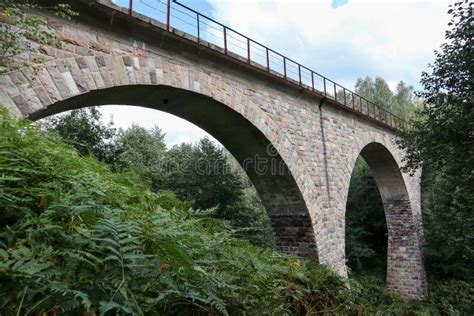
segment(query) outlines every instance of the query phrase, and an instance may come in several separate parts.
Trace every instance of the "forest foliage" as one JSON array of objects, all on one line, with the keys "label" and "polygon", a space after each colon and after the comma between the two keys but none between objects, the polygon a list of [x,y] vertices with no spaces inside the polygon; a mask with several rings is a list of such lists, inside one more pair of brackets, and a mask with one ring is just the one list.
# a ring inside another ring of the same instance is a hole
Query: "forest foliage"
[{"label": "forest foliage", "polygon": [[407,152],[406,171],[412,171],[417,168],[422,168],[424,175],[424,213],[425,235],[427,246],[426,258],[430,271],[442,278],[453,278],[472,279],[474,274],[474,94],[474,21],[472,1],[456,1],[450,8],[451,21],[445,35],[446,41],[435,54],[436,58],[431,67],[431,72],[423,72],[421,80],[424,89],[417,94],[425,100],[425,106],[421,107],[416,116],[412,121],[412,128],[403,133],[399,146]]},{"label": "forest foliage", "polygon": [[110,311],[122,314],[184,313],[205,314],[237,314],[250,311],[265,314],[297,313],[301,311],[324,310],[344,311],[347,307],[347,289],[340,278],[313,260],[304,261],[253,246],[247,242],[235,238],[232,231],[224,222],[214,219],[211,210],[191,210],[189,205],[178,200],[169,191],[152,193],[133,171],[111,172],[109,166],[91,157],[82,157],[53,134],[45,134],[29,123],[20,123],[5,117],[3,112],[0,119],[0,171],[2,175],[0,182],[2,212],[0,234],[0,309],[7,314],[26,314],[40,312],[51,314],[79,311],[105,314]]},{"label": "forest foliage", "polygon": [[55,131],[65,143],[72,145],[83,156],[91,155],[104,162],[109,164],[114,171],[122,171],[131,170],[140,177],[140,181],[147,183],[152,191],[168,190],[174,192],[177,198],[188,203],[195,209],[206,209],[215,208],[213,216],[227,221],[239,236],[259,246],[268,247],[274,246],[274,239],[271,229],[269,219],[254,187],[235,159],[223,148],[207,138],[203,138],[195,144],[183,143],[168,149],[164,141],[165,134],[157,127],[148,130],[135,124],[126,129],[116,129],[111,121],[105,123],[97,108],[91,107],[71,111],[66,114],[45,119],[40,124],[43,129]]},{"label": "forest foliage", "polygon": [[10,119],[2,111],[0,121],[0,207],[3,211],[0,218],[0,309],[7,315],[47,314],[130,315],[154,314],[235,315],[247,314],[274,315],[356,314],[382,311],[406,314],[415,312],[435,314],[448,311],[469,311],[472,291],[468,283],[443,284],[441,288],[443,295],[436,291],[424,302],[406,303],[399,297],[386,291],[383,282],[363,279],[350,280],[350,290],[344,280],[324,266],[317,264],[315,258],[301,259],[256,246],[242,239],[229,224],[215,217],[216,210],[193,210],[188,202],[178,200],[172,191],[150,191],[150,185],[132,170],[112,171],[112,167],[91,156],[83,157],[55,133],[44,132],[35,125]]}]

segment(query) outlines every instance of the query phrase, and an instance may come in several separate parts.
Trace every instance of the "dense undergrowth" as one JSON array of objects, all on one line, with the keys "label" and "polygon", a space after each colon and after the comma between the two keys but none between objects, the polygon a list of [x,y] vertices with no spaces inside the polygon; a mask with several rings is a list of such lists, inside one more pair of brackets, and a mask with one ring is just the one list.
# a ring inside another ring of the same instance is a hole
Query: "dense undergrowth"
[{"label": "dense undergrowth", "polygon": [[277,315],[354,314],[408,315],[417,314],[463,314],[469,312],[472,287],[459,282],[445,285],[432,293],[428,300],[408,304],[385,290],[383,284],[367,277],[352,280],[349,289],[339,277],[312,259],[302,260],[257,247],[237,238],[226,223],[209,216],[212,210],[191,210],[188,202],[178,201],[171,192],[152,193],[134,172],[111,172],[108,166],[90,157],[80,157],[75,150],[64,144],[53,134],[46,134],[27,122],[17,122],[0,112],[0,315],[112,314],[221,315]]},{"label": "dense undergrowth", "polygon": [[0,309],[5,315],[45,313],[50,314],[79,312],[134,314],[293,314],[319,311],[344,312],[348,307],[348,290],[337,276],[312,260],[302,261],[257,247],[232,237],[232,232],[225,223],[208,216],[209,211],[192,211],[186,202],[179,201],[169,192],[151,193],[133,173],[111,173],[107,166],[91,158],[83,158],[52,135],[41,133],[32,125],[11,120],[2,115],[0,125],[0,204],[1,212],[0,245]]}]

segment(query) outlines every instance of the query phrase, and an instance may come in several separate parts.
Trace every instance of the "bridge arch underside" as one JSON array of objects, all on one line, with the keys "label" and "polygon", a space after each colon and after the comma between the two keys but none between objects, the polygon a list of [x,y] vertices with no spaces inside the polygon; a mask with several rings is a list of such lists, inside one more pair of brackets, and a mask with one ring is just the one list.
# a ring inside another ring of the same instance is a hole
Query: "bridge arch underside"
[{"label": "bridge arch underside", "polygon": [[270,218],[276,241],[277,250],[300,256],[317,255],[317,251],[312,222],[307,206],[299,188],[287,165],[273,145],[259,129],[242,115],[229,107],[207,96],[183,89],[162,85],[127,85],[92,91],[57,102],[40,111],[29,114],[28,119],[36,120],[66,111],[82,107],[114,104],[119,105],[128,105],[152,108],[169,113],[184,119],[200,127],[218,140],[233,155],[243,168],[253,183]]},{"label": "bridge arch underside", "polygon": [[388,233],[387,258],[387,287],[409,299],[418,299],[424,297],[427,291],[426,277],[422,260],[418,228],[416,224],[406,184],[396,160],[385,146],[376,142],[368,143],[361,151],[360,155],[366,162],[371,170],[382,199]]}]

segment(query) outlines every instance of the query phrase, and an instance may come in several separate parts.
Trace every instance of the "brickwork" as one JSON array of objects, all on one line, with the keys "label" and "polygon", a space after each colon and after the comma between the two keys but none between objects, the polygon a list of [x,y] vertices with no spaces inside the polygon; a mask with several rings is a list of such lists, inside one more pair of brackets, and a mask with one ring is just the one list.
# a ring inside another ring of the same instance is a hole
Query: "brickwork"
[{"label": "brickwork", "polygon": [[[396,201],[388,201],[384,203],[384,207],[388,225],[387,274],[387,284],[389,288],[397,292],[401,292],[410,297],[421,298],[426,294],[427,284],[420,251],[417,244],[413,243],[413,239],[417,236],[416,229],[414,222],[410,219],[411,215],[409,202],[405,200],[398,200]],[[416,280],[419,282],[412,282]]]},{"label": "brickwork", "polygon": [[[303,255],[316,251],[320,262],[330,266],[342,276],[347,276],[345,261],[345,208],[352,170],[358,156],[362,155],[372,169],[384,202],[389,233],[387,286],[409,298],[419,298],[426,294],[426,283],[420,251],[421,222],[419,173],[412,177],[400,172],[403,154],[394,143],[394,131],[323,99],[305,93],[290,83],[277,80],[264,72],[250,68],[165,32],[157,22],[144,17],[130,17],[104,0],[104,5],[89,5],[89,1],[76,0],[72,2],[80,13],[78,21],[65,21],[47,15],[51,25],[64,43],[62,48],[33,44],[35,50],[21,54],[16,60],[19,69],[0,76],[0,103],[16,116],[36,119],[77,107],[106,104],[124,104],[150,107],[169,112],[195,123],[216,137],[237,159],[244,167],[259,193],[272,221],[280,250]],[[273,144],[274,152],[267,150]],[[282,167],[275,172],[274,165]]]},{"label": "brickwork", "polygon": [[312,255],[317,255],[316,244],[314,238],[314,234],[309,216],[305,214],[297,215],[294,214],[290,215],[272,215],[271,218],[272,227],[277,238],[277,250],[283,252],[294,254],[302,257],[306,257]]}]

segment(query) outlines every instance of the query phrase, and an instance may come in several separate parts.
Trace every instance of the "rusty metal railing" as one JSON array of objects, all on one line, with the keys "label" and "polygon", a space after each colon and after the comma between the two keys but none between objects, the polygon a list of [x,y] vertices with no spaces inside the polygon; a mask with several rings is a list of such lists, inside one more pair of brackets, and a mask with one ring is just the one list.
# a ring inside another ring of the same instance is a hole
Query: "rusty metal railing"
[{"label": "rusty metal railing", "polygon": [[[133,16],[133,12],[141,13],[164,23],[167,31],[195,41],[197,45],[211,48],[240,61],[261,69],[273,75],[293,83],[310,92],[332,100],[341,106],[348,108],[370,118],[396,129],[404,129],[408,127],[407,122],[401,118],[371,101],[340,85],[328,78],[289,58],[227,26],[213,19],[208,17],[189,7],[174,0],[128,0],[128,13]],[[119,5],[126,0],[116,0]],[[121,5],[126,6],[126,2]]]}]

